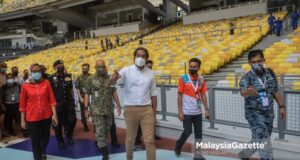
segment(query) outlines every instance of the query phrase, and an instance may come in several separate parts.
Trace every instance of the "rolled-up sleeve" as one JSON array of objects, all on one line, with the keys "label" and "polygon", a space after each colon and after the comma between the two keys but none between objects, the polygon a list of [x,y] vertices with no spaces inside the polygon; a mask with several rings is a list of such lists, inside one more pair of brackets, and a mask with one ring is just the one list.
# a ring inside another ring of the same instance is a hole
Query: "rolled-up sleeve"
[{"label": "rolled-up sleeve", "polygon": [[75,88],[78,89],[80,88],[80,81],[78,76],[75,81]]},{"label": "rolled-up sleeve", "polygon": [[90,76],[87,80],[87,81],[85,85],[85,89],[84,94],[91,94],[91,92],[92,80]]},{"label": "rolled-up sleeve", "polygon": [[157,96],[157,92],[156,81],[154,77],[153,77],[151,81],[151,85],[150,92],[151,96]]},{"label": "rolled-up sleeve", "polygon": [[53,91],[49,81],[47,81],[48,95],[48,99],[51,106],[56,106],[57,104]]},{"label": "rolled-up sleeve", "polygon": [[21,112],[25,112],[26,111],[27,103],[27,99],[26,88],[24,84],[22,86],[20,97],[19,111]]}]

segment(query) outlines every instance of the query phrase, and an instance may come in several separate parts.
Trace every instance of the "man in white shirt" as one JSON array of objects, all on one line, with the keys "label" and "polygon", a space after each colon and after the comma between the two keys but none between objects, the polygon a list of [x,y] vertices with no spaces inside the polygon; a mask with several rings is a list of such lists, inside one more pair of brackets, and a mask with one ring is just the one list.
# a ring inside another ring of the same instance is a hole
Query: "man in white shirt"
[{"label": "man in white shirt", "polygon": [[138,47],[134,52],[134,60],[135,64],[124,68],[119,71],[119,73],[114,73],[111,78],[115,80],[119,79],[124,85],[124,101],[125,109],[124,113],[125,121],[127,129],[126,142],[126,146],[127,160],[133,160],[133,154],[135,138],[137,133],[138,125],[141,125],[144,141],[146,148],[147,156],[147,160],[156,160],[156,149],[154,141],[154,132],[156,115],[157,101],[156,83],[154,75],[152,71],[147,67],[145,67],[145,63],[149,57],[148,50],[142,47]]}]

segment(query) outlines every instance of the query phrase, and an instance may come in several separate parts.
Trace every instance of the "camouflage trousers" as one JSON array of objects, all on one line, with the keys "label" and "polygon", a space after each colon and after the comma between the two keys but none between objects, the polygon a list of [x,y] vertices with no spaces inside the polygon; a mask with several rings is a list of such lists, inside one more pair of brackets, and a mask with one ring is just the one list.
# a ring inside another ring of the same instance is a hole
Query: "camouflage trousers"
[{"label": "camouflage trousers", "polygon": [[249,124],[251,130],[252,136],[252,140],[251,142],[257,143],[261,143],[265,144],[264,148],[262,149],[247,149],[243,151],[243,155],[246,156],[241,158],[246,158],[250,157],[257,151],[262,159],[272,159],[273,157],[273,152],[272,145],[270,141],[270,139],[273,127],[273,120],[266,118],[270,115],[266,115],[257,113],[248,113],[247,120]]},{"label": "camouflage trousers", "polygon": [[108,115],[102,115],[92,116],[92,119],[94,124],[96,135],[96,139],[98,147],[101,148],[106,146],[106,141],[108,137],[108,133],[110,133],[110,129],[112,124],[112,118],[113,118],[112,114]]}]

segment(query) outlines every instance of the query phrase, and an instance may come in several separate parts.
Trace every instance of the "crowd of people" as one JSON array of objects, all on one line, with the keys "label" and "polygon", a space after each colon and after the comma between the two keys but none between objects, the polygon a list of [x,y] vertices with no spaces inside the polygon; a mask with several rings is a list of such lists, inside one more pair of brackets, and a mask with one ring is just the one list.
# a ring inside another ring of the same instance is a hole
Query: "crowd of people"
[{"label": "crowd of people", "polygon": [[[54,129],[58,147],[63,150],[67,148],[65,144],[74,145],[73,134],[77,120],[75,106],[73,85],[75,84],[81,110],[81,119],[85,133],[90,131],[87,119],[91,117],[96,138],[96,145],[103,156],[103,160],[109,160],[109,151],[106,143],[110,132],[111,142],[114,147],[120,147],[117,137],[114,116],[114,106],[119,117],[122,112],[121,106],[117,92],[116,84],[124,84],[124,115],[126,127],[126,160],[133,160],[133,151],[141,149],[141,134],[145,145],[147,160],[156,160],[156,150],[155,139],[162,139],[155,135],[155,130],[157,103],[157,90],[155,78],[152,69],[153,61],[149,60],[149,54],[147,48],[139,47],[133,52],[134,64],[124,68],[109,75],[105,60],[96,60],[95,65],[96,73],[90,74],[90,64],[82,64],[82,74],[73,82],[71,74],[67,73],[62,60],[54,61],[53,66],[56,72],[51,75],[47,75],[45,66],[38,64],[32,64],[28,70],[23,70],[23,76],[19,76],[17,66],[11,67],[11,73],[6,73],[8,66],[4,63],[0,63],[1,107],[1,117],[5,116],[4,121],[4,130],[11,135],[15,135],[13,120],[22,128],[23,137],[31,137],[33,156],[35,160],[43,160],[47,159],[46,153],[51,127]],[[274,113],[274,100],[278,102],[280,118],[286,118],[285,107],[278,88],[278,83],[274,72],[268,68],[264,68],[265,59],[262,50],[254,50],[248,53],[248,61],[252,69],[242,77],[240,82],[241,96],[245,97],[245,117],[249,123],[252,134],[252,142],[264,142],[268,146],[259,150],[250,149],[240,152],[239,156],[244,159],[252,156],[257,150],[262,158],[273,159],[273,154],[270,139],[273,127]],[[206,119],[210,119],[209,107],[206,95],[207,89],[205,79],[197,73],[201,67],[201,60],[192,57],[189,61],[189,72],[180,77],[178,83],[178,117],[183,125],[183,131],[176,143],[174,149],[175,155],[180,156],[182,148],[191,133],[194,125],[195,140],[202,140],[202,113]],[[201,155],[195,155],[195,159],[206,159]]]}]

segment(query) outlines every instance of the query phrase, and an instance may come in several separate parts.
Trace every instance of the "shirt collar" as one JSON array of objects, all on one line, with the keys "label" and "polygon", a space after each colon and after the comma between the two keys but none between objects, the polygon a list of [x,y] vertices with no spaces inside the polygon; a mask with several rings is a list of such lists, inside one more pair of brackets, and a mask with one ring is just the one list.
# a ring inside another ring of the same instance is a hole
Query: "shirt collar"
[{"label": "shirt collar", "polygon": [[135,65],[131,66],[137,71],[141,72],[145,71],[146,67],[145,67],[141,70]]}]

